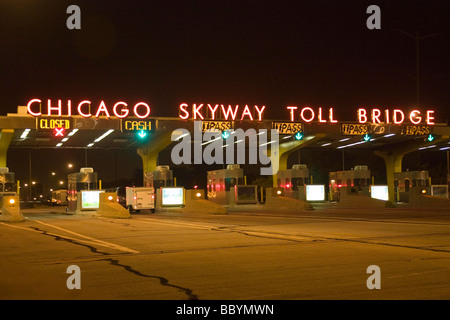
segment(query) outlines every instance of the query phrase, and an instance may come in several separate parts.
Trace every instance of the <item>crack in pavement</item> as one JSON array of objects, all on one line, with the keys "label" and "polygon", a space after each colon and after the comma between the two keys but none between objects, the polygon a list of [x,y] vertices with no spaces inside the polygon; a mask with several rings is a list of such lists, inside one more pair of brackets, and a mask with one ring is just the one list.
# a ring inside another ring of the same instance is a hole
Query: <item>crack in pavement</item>
[{"label": "crack in pavement", "polygon": [[[189,300],[198,300],[198,296],[194,294],[192,289],[186,288],[176,285],[170,283],[168,279],[161,276],[149,275],[140,272],[132,268],[131,266],[120,263],[119,260],[111,258],[101,258],[94,261],[108,261],[111,265],[121,267],[126,271],[141,277],[157,279],[162,286],[171,287],[176,289],[186,294]],[[79,245],[88,248],[91,252],[101,254],[107,256],[112,254],[100,251],[93,245],[84,244],[74,239],[55,234],[49,233],[49,232],[36,227],[29,227],[39,233],[44,235],[53,237],[57,241],[64,241],[68,242],[72,244]],[[123,254],[129,254],[128,252]]]}]

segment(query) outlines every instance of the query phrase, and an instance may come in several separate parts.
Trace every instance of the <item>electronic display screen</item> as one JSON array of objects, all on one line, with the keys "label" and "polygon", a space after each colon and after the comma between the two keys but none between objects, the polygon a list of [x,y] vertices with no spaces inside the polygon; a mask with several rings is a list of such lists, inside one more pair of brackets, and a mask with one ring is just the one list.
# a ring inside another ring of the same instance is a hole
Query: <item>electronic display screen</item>
[{"label": "electronic display screen", "polygon": [[325,186],[323,185],[306,185],[306,200],[309,201],[324,201],[325,199]]},{"label": "electronic display screen", "polygon": [[371,198],[387,201],[389,200],[388,186],[384,185],[380,186],[371,186]]},{"label": "electronic display screen", "polygon": [[164,206],[179,206],[184,205],[185,200],[184,197],[184,188],[180,187],[165,187],[161,188],[161,205]]}]

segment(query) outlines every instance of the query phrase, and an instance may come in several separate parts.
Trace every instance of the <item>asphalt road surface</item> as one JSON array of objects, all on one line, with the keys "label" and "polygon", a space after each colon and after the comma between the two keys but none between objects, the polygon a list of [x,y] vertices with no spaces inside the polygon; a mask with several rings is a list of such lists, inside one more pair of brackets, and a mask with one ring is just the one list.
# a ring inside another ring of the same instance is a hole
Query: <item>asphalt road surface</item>
[{"label": "asphalt road surface", "polygon": [[[134,214],[130,219],[101,218],[91,214],[67,215],[62,208],[48,207],[22,210],[27,219],[23,222],[0,222],[0,299],[92,299],[153,300],[286,300],[335,299],[450,299],[450,210],[424,210],[402,208],[386,209],[342,209],[326,207],[299,213],[283,212],[236,212],[225,214],[207,214],[171,212]],[[368,289],[367,280],[373,275],[366,270],[371,265],[379,266],[379,289]],[[67,283],[72,274],[67,272],[68,266],[79,266],[79,289],[69,289]]]}]

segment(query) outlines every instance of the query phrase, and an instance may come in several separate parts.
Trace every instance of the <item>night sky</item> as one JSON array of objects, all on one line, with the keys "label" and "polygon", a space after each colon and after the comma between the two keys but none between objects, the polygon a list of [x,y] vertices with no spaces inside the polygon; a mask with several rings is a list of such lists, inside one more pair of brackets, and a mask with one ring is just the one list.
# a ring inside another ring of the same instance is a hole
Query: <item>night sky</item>
[{"label": "night sky", "polygon": [[[355,120],[357,106],[407,109],[416,105],[416,48],[414,40],[395,30],[421,35],[440,34],[420,41],[420,109],[436,108],[437,121],[447,122],[450,103],[450,5],[447,0],[431,1],[406,0],[402,1],[320,0],[311,1],[187,0],[136,1],[98,0],[74,1],[52,0],[0,0],[0,115],[16,111],[18,105],[25,105],[30,98],[105,101],[110,104],[120,100],[129,102],[146,101],[152,106],[152,116],[177,116],[180,102],[266,105],[265,118],[288,118],[286,105],[335,107],[338,119]],[[367,6],[377,4],[381,10],[381,30],[369,30],[366,26]],[[81,30],[68,30],[66,9],[73,3],[81,8]]]}]

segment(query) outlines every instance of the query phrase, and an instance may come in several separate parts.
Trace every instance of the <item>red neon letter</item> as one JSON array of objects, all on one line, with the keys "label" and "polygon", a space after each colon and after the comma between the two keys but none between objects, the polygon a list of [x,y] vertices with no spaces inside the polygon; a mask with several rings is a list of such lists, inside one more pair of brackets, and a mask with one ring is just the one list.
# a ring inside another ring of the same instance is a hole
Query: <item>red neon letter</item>
[{"label": "red neon letter", "polygon": [[245,107],[241,117],[241,120],[243,120],[244,116],[247,115],[251,118],[249,119],[253,121],[253,117],[249,109],[248,105],[245,105]]},{"label": "red neon letter", "polygon": [[[128,105],[124,102],[120,101],[113,106],[113,112],[116,117],[120,118],[124,118],[128,116],[129,112],[130,111],[126,108],[127,106]],[[120,109],[121,114],[118,114],[117,109],[117,107],[120,105],[121,105],[124,107]]]},{"label": "red neon letter", "polygon": [[[307,122],[311,122],[314,119],[315,115],[314,110],[312,108],[308,107],[304,107],[303,109],[302,107],[301,113],[300,115],[303,120],[303,121]],[[311,118],[307,119],[305,119],[304,114],[305,111],[309,111],[311,114]]]},{"label": "red neon letter", "polygon": [[181,111],[185,113],[185,115],[184,116],[180,114],[179,115],[180,118],[184,120],[188,118],[189,116],[189,112],[184,108],[188,107],[188,104],[184,103],[182,103],[179,108],[180,110]]},{"label": "red neon letter", "polygon": [[[399,124],[403,123],[404,119],[404,115],[403,111],[398,109],[394,109],[393,112],[393,118],[394,124]],[[397,117],[397,114],[400,114],[401,115],[401,119],[400,121]]]},{"label": "red neon letter", "polygon": [[434,120],[434,110],[427,110],[427,116],[426,121],[428,125],[433,125],[435,124],[433,120]]},{"label": "red neon letter", "polygon": [[89,104],[89,109],[90,111],[90,107],[91,101],[85,100],[83,101],[78,104],[78,109],[77,107],[78,111],[79,115],[80,115],[85,118],[88,118],[92,116],[92,114],[90,113],[87,114],[83,113],[81,109],[82,105],[87,104]]},{"label": "red neon letter", "polygon": [[236,115],[239,107],[237,104],[236,106],[233,114],[231,105],[228,105],[228,107],[227,111],[225,111],[224,106],[225,105],[221,105],[223,115],[224,115],[226,120],[228,120],[229,115],[231,114],[232,118],[232,120],[235,120]]},{"label": "red neon letter", "polygon": [[381,111],[378,109],[372,109],[372,123],[381,123],[381,120],[380,122],[379,118],[381,114]]},{"label": "red neon letter", "polygon": [[58,117],[61,117],[62,111],[61,101],[59,98],[58,102],[58,106],[56,107],[52,107],[51,104],[51,100],[49,99],[48,98],[47,111],[48,116],[51,116],[52,110],[54,110],[58,111]]},{"label": "red neon letter", "polygon": [[262,106],[262,107],[260,110],[256,104],[255,107],[255,108],[258,114],[258,118],[260,122],[262,119],[262,112],[264,111],[265,107],[266,106]]},{"label": "red neon letter", "polygon": [[389,109],[385,110],[386,123],[390,123],[389,116]]},{"label": "red neon letter", "polygon": [[33,112],[31,109],[31,105],[36,102],[41,103],[41,100],[39,99],[33,99],[29,101],[27,105],[27,112],[31,115],[35,117],[41,116],[42,113],[40,112]]},{"label": "red neon letter", "polygon": [[[414,124],[419,124],[421,122],[422,118],[422,117],[418,116],[420,115],[420,111],[416,110],[413,110],[410,114],[410,121]],[[416,119],[418,120],[415,120]]]},{"label": "red neon letter", "polygon": [[95,117],[95,118],[99,118],[100,112],[104,112],[107,118],[110,118],[110,115],[103,100],[102,100],[100,104],[96,114]]},{"label": "red neon letter", "polygon": [[71,100],[68,100],[67,103],[67,116],[70,117],[71,117],[72,113],[71,102]]},{"label": "red neon letter", "polygon": [[330,108],[329,111],[329,118],[331,123],[337,123],[338,121],[333,119],[333,108]]},{"label": "red neon letter", "polygon": [[296,106],[287,106],[287,110],[288,109],[290,110],[290,114],[291,122],[295,121],[294,120],[294,110],[298,109],[297,108]]},{"label": "red neon letter", "polygon": [[204,118],[202,114],[198,112],[200,111],[199,110],[203,107],[203,104],[200,104],[197,108],[197,105],[195,104],[193,104],[193,112],[194,120],[198,119],[197,118],[197,113],[202,120],[204,119]]},{"label": "red neon letter", "polygon": [[[139,102],[134,106],[134,110],[133,110],[136,117],[143,119],[148,117],[150,114],[150,106],[147,104],[143,102]],[[148,111],[144,114],[146,115],[140,115],[137,111],[137,110],[140,105],[144,106],[147,110]]]},{"label": "red neon letter", "polygon": [[318,115],[319,123],[326,123],[327,121],[322,119],[322,109],[323,108],[319,107],[319,113]]},{"label": "red neon letter", "polygon": [[368,119],[367,118],[367,111],[365,109],[361,108],[359,109],[358,110],[358,119],[359,123],[366,123]]},{"label": "red neon letter", "polygon": [[213,121],[215,118],[215,113],[217,109],[219,106],[217,103],[213,109],[209,103],[208,106],[208,107],[211,112],[212,117],[211,118]]}]

